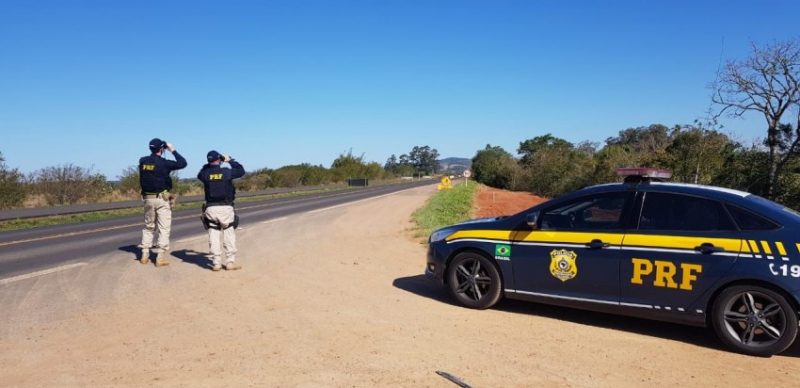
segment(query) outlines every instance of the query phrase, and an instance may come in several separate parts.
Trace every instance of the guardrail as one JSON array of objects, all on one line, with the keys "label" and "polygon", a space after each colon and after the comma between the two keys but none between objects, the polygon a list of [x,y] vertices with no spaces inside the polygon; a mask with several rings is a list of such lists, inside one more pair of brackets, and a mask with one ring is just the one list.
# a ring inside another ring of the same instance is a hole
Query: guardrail
[{"label": "guardrail", "polygon": [[[98,211],[114,210],[141,207],[143,202],[140,200],[132,200],[130,201],[124,201],[89,204],[71,205],[37,208],[28,208],[4,210],[0,211],[0,221],[74,214]],[[265,195],[271,195],[306,192],[324,190],[357,190],[363,188],[349,188],[345,185],[322,185],[318,186],[307,186],[292,188],[279,188],[248,192],[237,192],[237,198],[241,198]],[[179,197],[179,203],[185,203],[200,202],[204,201],[204,195]],[[387,182],[379,185],[401,184],[404,182]]]}]

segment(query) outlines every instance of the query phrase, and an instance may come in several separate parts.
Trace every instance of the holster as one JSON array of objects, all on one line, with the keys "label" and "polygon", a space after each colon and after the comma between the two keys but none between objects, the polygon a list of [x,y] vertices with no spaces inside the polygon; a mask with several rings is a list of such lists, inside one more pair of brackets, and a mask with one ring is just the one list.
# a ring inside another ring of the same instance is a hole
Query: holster
[{"label": "holster", "polygon": [[177,204],[177,200],[178,198],[177,194],[169,193],[166,199],[168,202],[171,210],[173,210]]}]

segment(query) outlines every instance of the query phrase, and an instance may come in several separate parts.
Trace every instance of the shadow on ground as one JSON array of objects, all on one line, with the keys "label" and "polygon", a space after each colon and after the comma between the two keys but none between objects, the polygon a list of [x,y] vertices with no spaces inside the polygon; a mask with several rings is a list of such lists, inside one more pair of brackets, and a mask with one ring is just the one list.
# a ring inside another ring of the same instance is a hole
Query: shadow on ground
[{"label": "shadow on ground", "polygon": [[137,261],[139,260],[139,255],[141,251],[141,249],[136,245],[128,245],[120,247],[119,246],[118,250],[132,254],[131,255],[131,259]]},{"label": "shadow on ground", "polygon": [[213,264],[205,252],[198,252],[194,250],[188,249],[181,249],[183,250],[172,251],[171,255],[187,263],[193,264],[198,266],[204,269],[211,269]]},{"label": "shadow on ground", "polygon": [[424,275],[415,275],[417,276],[412,276],[395,279],[393,282],[393,286],[413,294],[454,306],[459,306],[450,297],[447,290],[443,286],[439,286],[435,281],[429,279]]},{"label": "shadow on ground", "polygon": [[[722,351],[729,351],[716,338],[713,332],[709,329],[610,314],[515,300],[503,299],[492,309],[517,314],[533,315],[614,330],[624,331],[686,343]],[[446,288],[429,279],[424,274],[396,279],[392,282],[395,287],[416,295],[451,305],[458,306],[451,298]],[[794,345],[777,357],[793,357],[800,358],[800,336]]]}]

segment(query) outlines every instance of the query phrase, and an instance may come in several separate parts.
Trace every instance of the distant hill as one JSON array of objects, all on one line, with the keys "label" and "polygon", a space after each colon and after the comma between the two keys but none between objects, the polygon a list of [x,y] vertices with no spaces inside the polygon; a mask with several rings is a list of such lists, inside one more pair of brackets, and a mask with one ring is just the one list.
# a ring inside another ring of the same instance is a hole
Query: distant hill
[{"label": "distant hill", "polygon": [[471,168],[471,159],[467,158],[450,157],[438,160],[439,168],[438,172],[451,174],[456,175],[462,174],[464,170]]}]

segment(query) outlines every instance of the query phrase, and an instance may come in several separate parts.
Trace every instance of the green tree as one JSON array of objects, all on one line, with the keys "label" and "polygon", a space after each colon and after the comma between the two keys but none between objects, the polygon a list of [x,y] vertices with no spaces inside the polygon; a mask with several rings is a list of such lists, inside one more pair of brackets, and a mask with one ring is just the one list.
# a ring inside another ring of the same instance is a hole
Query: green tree
[{"label": "green tree", "polygon": [[408,156],[408,161],[414,168],[416,173],[419,173],[429,175],[435,174],[438,169],[438,162],[439,154],[437,150],[427,145],[423,146],[414,146]]},{"label": "green tree", "polygon": [[671,133],[675,130],[671,130],[667,126],[660,124],[653,124],[646,127],[642,127],[630,128],[620,131],[617,137],[608,138],[606,141],[606,146],[620,146],[631,156],[631,160],[635,166],[646,167],[667,167],[668,160],[666,148],[672,143]]},{"label": "green tree", "polygon": [[27,195],[27,188],[24,181],[24,176],[16,169],[11,169],[7,167],[2,153],[0,153],[0,209],[6,209],[21,206],[23,203]]},{"label": "green tree", "polygon": [[399,159],[396,155],[392,154],[387,160],[383,167],[386,172],[392,175],[397,176],[411,176],[414,174],[415,170],[414,166],[412,166],[407,154],[401,155]]},{"label": "green tree", "polygon": [[398,161],[396,154],[392,154],[387,160],[385,164],[384,165],[384,170],[392,172],[396,172],[396,171],[400,165]]},{"label": "green tree", "polygon": [[673,134],[671,143],[666,149],[669,166],[672,171],[672,177],[674,181],[704,184],[711,184],[717,176],[721,174],[726,167],[726,162],[730,160],[738,145],[733,142],[727,135],[714,130],[708,130],[701,126],[690,126],[679,129]]},{"label": "green tree", "polygon": [[522,141],[517,151],[521,155],[520,164],[525,171],[527,180],[524,186],[527,190],[543,196],[555,196],[584,186],[588,181],[589,175],[594,168],[593,153],[586,147],[579,149],[566,140],[555,137],[549,134]]},{"label": "green tree", "polygon": [[725,163],[725,168],[716,176],[712,182],[715,185],[734,188],[754,193],[762,193],[766,191],[768,175],[767,172],[768,152],[761,146],[754,144],[746,148],[740,146],[728,157]]},{"label": "green tree", "polygon": [[523,165],[530,165],[536,163],[538,154],[545,152],[559,152],[566,153],[571,152],[574,148],[573,144],[563,139],[558,138],[549,133],[547,134],[523,141],[520,145],[517,151],[519,155],[521,155],[520,163]]},{"label": "green tree", "polygon": [[488,143],[483,150],[479,150],[472,159],[472,166],[474,179],[479,182],[494,187],[504,189],[515,189],[521,172],[516,161],[512,155],[499,146],[492,146]]},{"label": "green tree", "polygon": [[616,175],[616,169],[626,167],[632,167],[637,166],[636,156],[623,145],[615,144],[607,145],[595,153],[595,163],[589,184],[596,184],[620,181],[622,180]]}]

